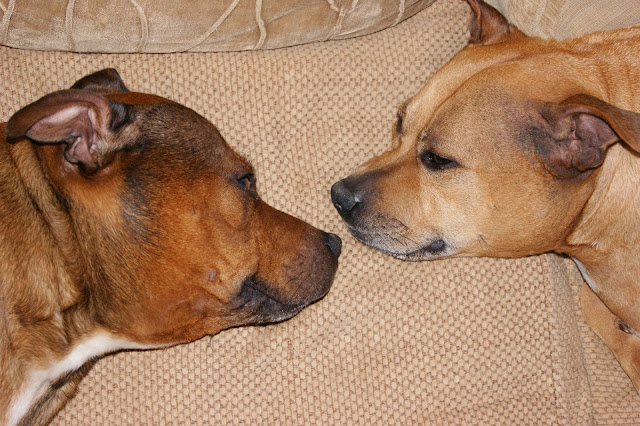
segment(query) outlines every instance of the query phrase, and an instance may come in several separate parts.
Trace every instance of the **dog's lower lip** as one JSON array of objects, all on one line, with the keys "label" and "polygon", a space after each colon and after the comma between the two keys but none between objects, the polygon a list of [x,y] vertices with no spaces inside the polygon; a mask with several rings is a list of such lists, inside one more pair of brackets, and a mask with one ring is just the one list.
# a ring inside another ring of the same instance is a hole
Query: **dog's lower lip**
[{"label": "dog's lower lip", "polygon": [[445,251],[446,247],[446,242],[442,239],[436,239],[431,243],[424,247],[421,251],[426,251],[432,254],[437,254],[442,252]]},{"label": "dog's lower lip", "polygon": [[389,249],[384,248],[372,243],[369,239],[367,234],[359,229],[347,223],[347,227],[353,236],[364,244],[403,260],[420,260],[426,258],[432,259],[444,255],[448,248],[448,246],[444,239],[440,238],[434,238],[427,244],[414,251],[408,252],[395,252]]},{"label": "dog's lower lip", "polygon": [[[305,308],[309,304],[299,303],[288,303],[282,302],[280,298],[268,289],[268,287],[255,277],[253,276],[246,278],[242,285],[242,290],[238,297],[238,301],[231,311],[247,311],[252,313],[253,320],[249,323],[258,324],[269,324],[276,323],[291,318]],[[243,322],[244,326],[249,322]]]},{"label": "dog's lower lip", "polygon": [[443,255],[447,248],[447,244],[442,238],[438,238],[431,241],[431,242],[419,249],[405,254],[400,254],[399,257],[409,260],[414,259],[422,259],[426,257],[431,258],[437,257]]},{"label": "dog's lower lip", "polygon": [[243,282],[242,286],[248,286],[253,290],[259,293],[275,302],[281,305],[289,306],[289,305],[280,301],[279,297],[273,294],[273,292],[268,291],[267,287],[259,280],[254,276],[250,276]]}]

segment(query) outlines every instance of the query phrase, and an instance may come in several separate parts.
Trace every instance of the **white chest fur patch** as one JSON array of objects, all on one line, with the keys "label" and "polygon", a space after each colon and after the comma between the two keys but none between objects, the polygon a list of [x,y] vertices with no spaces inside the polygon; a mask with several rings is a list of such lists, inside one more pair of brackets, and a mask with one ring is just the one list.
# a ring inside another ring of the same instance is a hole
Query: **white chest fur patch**
[{"label": "white chest fur patch", "polygon": [[15,397],[12,403],[6,420],[8,425],[16,425],[35,402],[45,394],[51,384],[64,375],[80,368],[83,364],[92,359],[118,350],[129,349],[150,349],[158,346],[143,345],[124,339],[115,337],[105,332],[100,332],[76,344],[64,358],[52,362],[48,368],[40,370],[31,371],[24,382],[20,394]]},{"label": "white chest fur patch", "polygon": [[583,277],[585,281],[589,286],[594,293],[598,294],[598,288],[596,284],[593,280],[589,275],[584,265],[579,260],[574,257],[572,257]]}]

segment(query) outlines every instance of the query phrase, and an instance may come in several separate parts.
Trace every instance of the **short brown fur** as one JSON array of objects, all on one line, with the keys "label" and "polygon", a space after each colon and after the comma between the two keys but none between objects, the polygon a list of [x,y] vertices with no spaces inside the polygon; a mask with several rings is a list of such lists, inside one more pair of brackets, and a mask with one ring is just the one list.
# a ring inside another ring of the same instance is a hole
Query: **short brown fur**
[{"label": "short brown fur", "polygon": [[[0,403],[0,423],[42,424],[48,422],[68,399],[88,369],[92,358],[120,349],[162,347],[192,341],[230,327],[276,322],[292,317],[309,304],[323,297],[330,288],[340,250],[340,239],[274,209],[260,200],[251,166],[229,148],[215,127],[190,109],[160,97],[129,92],[115,70],[105,70],[83,78],[70,89],[50,94],[17,112],[2,129],[0,145]],[[87,342],[97,346],[96,340],[105,347],[82,349],[88,359],[72,362],[66,357]]]}]

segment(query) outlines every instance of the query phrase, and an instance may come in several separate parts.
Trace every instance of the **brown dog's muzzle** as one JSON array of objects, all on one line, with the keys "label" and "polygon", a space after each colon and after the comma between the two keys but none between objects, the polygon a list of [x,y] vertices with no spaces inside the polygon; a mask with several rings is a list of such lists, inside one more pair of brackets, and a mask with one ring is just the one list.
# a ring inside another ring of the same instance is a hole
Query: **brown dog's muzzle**
[{"label": "brown dog's muzzle", "polygon": [[260,258],[256,273],[245,280],[235,305],[250,313],[256,323],[267,323],[280,321],[291,317],[310,304],[316,302],[327,294],[338,266],[338,258],[341,252],[342,242],[337,235],[319,230],[300,220],[261,203],[258,210],[261,224],[258,239]]}]

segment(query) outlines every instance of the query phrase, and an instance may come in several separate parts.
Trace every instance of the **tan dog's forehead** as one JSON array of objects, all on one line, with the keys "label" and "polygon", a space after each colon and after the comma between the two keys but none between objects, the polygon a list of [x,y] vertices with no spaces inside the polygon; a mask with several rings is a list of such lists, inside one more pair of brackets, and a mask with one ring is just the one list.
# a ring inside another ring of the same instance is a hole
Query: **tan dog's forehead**
[{"label": "tan dog's forehead", "polygon": [[[534,160],[532,153],[534,147],[526,133],[536,127],[544,126],[543,107],[546,103],[563,99],[576,91],[577,83],[562,75],[550,75],[554,68],[553,61],[563,61],[557,54],[545,54],[549,59],[546,68],[532,70],[528,63],[533,58],[519,58],[515,60],[507,53],[491,60],[485,59],[485,55],[492,46],[471,46],[459,54],[475,62],[470,66],[454,60],[429,80],[422,90],[403,104],[399,110],[404,113],[402,133],[394,143],[404,152],[432,150],[442,156],[452,156],[457,160],[467,159],[464,166],[470,166],[474,163],[524,152],[529,161]],[[521,84],[529,80],[532,84]]]},{"label": "tan dog's forehead", "polygon": [[497,52],[493,52],[493,46],[471,46],[459,52],[456,56],[429,79],[419,92],[405,102],[400,109],[404,111],[406,129],[413,129],[417,127],[421,130],[429,124],[429,120],[446,100],[454,96],[464,84],[475,75],[492,66],[509,61],[518,55],[517,51],[504,50]]}]

